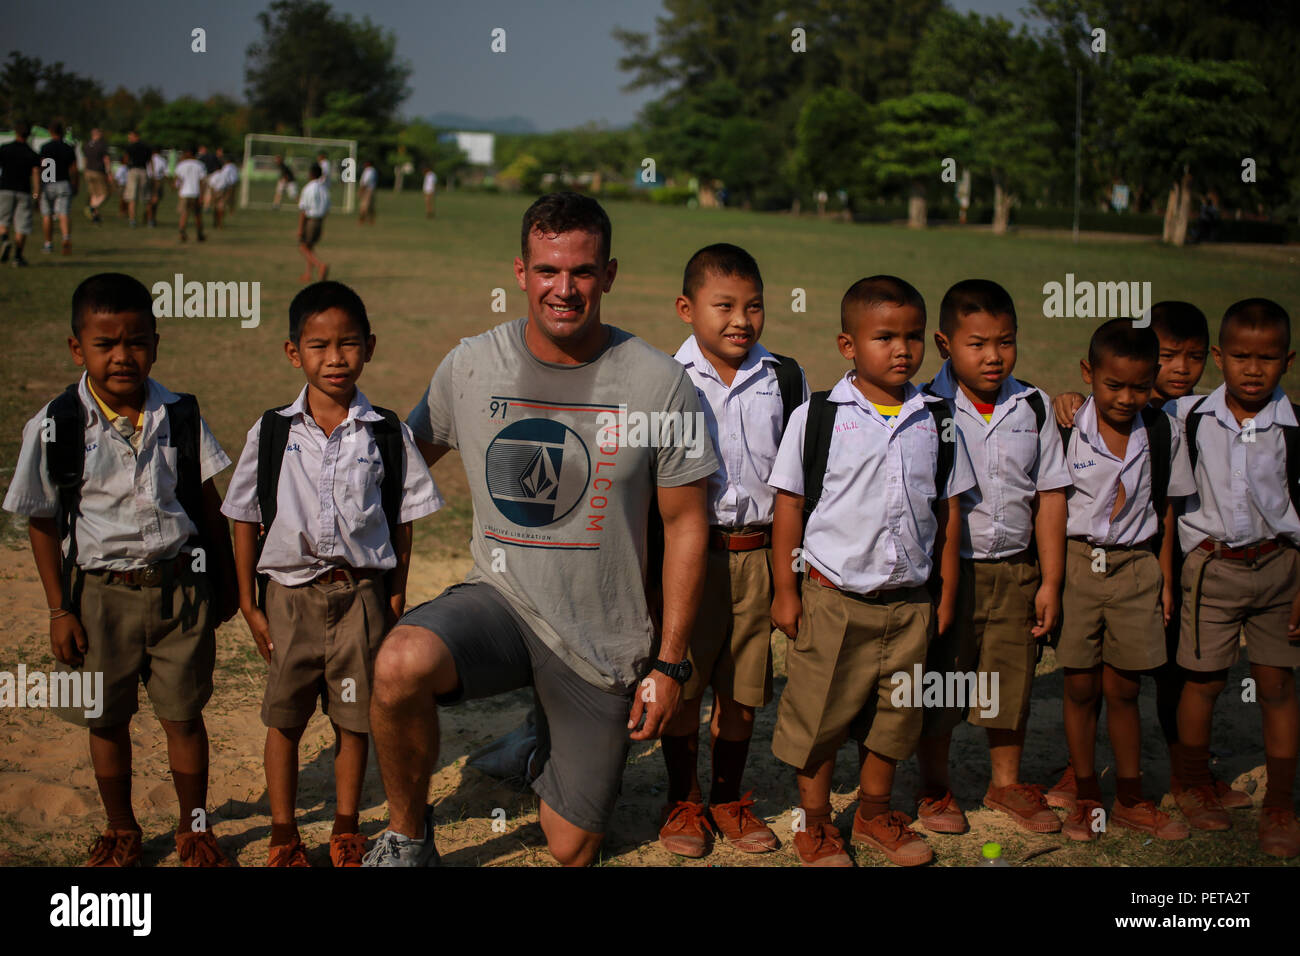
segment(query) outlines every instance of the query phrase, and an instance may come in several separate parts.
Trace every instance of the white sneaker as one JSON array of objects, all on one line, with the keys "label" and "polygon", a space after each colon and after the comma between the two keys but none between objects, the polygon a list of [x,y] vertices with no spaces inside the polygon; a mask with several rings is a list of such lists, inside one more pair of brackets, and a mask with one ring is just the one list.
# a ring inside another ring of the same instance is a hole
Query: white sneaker
[{"label": "white sneaker", "polygon": [[424,820],[425,826],[425,837],[419,841],[387,829],[380,834],[371,850],[363,856],[362,867],[431,867],[440,866],[440,858],[435,845],[433,806],[427,806]]}]

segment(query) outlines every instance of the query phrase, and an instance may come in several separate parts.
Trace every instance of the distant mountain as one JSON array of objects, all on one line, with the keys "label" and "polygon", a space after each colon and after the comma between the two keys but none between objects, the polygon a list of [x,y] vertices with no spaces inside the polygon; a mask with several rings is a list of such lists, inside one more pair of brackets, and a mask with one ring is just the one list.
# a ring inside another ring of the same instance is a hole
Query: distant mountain
[{"label": "distant mountain", "polygon": [[437,127],[468,131],[480,131],[500,133],[534,133],[539,131],[529,119],[519,116],[487,119],[451,112],[440,112],[427,116],[428,122]]}]

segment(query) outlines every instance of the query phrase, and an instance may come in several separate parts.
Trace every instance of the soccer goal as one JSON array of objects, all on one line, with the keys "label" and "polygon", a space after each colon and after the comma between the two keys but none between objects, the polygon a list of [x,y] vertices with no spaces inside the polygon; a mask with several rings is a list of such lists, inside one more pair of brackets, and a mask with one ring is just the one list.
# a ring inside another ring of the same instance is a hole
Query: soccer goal
[{"label": "soccer goal", "polygon": [[[332,195],[332,205],[337,203],[339,195],[337,187],[342,186],[342,213],[354,212],[356,184],[360,171],[357,167],[357,142],[353,140],[316,138],[250,133],[245,136],[245,150],[240,183],[240,208],[273,209],[283,206],[296,210],[298,193],[308,180],[308,171],[320,153],[324,153],[330,166],[328,180]],[[277,157],[281,157],[292,173],[294,182],[287,187],[279,187],[280,175]]]}]

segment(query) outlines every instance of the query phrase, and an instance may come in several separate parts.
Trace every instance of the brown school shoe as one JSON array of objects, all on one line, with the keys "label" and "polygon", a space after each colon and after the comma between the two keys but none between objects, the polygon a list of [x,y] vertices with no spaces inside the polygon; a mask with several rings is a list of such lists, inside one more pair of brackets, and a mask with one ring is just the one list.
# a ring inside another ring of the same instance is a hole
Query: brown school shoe
[{"label": "brown school shoe", "polygon": [[[1105,817],[1100,802],[1089,799],[1076,799],[1074,805],[1062,823],[1061,832],[1070,839],[1081,842],[1096,840],[1105,829]],[[1095,815],[1097,810],[1102,810],[1103,815],[1101,819],[1103,831],[1093,829]]]},{"label": "brown school shoe", "polygon": [[1045,800],[1049,807],[1070,811],[1074,809],[1078,796],[1077,781],[1072,763],[1067,765],[1063,774],[1056,784],[1045,793]]},{"label": "brown school shoe", "polygon": [[1174,820],[1168,813],[1158,810],[1154,802],[1150,800],[1143,800],[1131,807],[1126,807],[1117,800],[1112,804],[1111,821],[1117,825],[1149,834],[1159,839],[1168,840],[1180,840],[1188,838],[1190,830],[1187,824]]},{"label": "brown school shoe", "polygon": [[910,828],[911,818],[899,811],[892,810],[864,821],[855,813],[853,831],[853,842],[857,845],[865,845],[881,851],[889,861],[901,866],[916,866],[928,863],[934,858],[932,851],[922,836]]},{"label": "brown school shoe", "polygon": [[1038,833],[1052,833],[1061,831],[1060,820],[1048,805],[1041,785],[1016,783],[1002,788],[990,786],[983,799],[984,804],[987,808],[1007,814],[1023,829]]},{"label": "brown school shoe", "polygon": [[[308,859],[305,846],[297,836],[290,843],[274,845],[269,848],[267,867],[303,867],[310,868],[311,864]],[[331,857],[333,854],[333,848],[331,844]]]},{"label": "brown school shoe", "polygon": [[839,830],[832,823],[809,825],[806,830],[799,830],[794,833],[794,846],[804,866],[825,867],[852,867],[852,861],[845,849],[845,843]]},{"label": "brown school shoe", "polygon": [[1182,788],[1174,795],[1176,804],[1192,828],[1200,830],[1223,831],[1231,829],[1231,821],[1219,798],[1213,785],[1204,784],[1188,788]]},{"label": "brown school shoe", "polygon": [[207,830],[198,832],[186,831],[178,832],[175,838],[176,846],[182,865],[192,867],[231,867],[235,864],[226,857],[212,834]]},{"label": "brown school shoe", "polygon": [[349,834],[336,834],[331,836],[330,843],[330,857],[332,865],[337,868],[346,867],[360,867],[366,844],[366,838],[357,832]]},{"label": "brown school shoe", "polygon": [[688,801],[678,801],[665,805],[661,816],[662,822],[659,834],[659,841],[662,847],[675,855],[691,858],[702,858],[711,847],[713,829],[706,814],[704,804]]},{"label": "brown school shoe", "polygon": [[1248,809],[1253,806],[1253,802],[1249,794],[1234,788],[1225,781],[1215,779],[1214,784],[1215,793],[1224,809]]},{"label": "brown school shoe", "polygon": [[917,807],[917,815],[922,825],[932,832],[946,834],[959,834],[967,832],[969,824],[963,810],[957,803],[951,791],[947,789],[941,797],[923,796],[918,798]]},{"label": "brown school shoe", "polygon": [[96,839],[91,848],[89,857],[85,866],[90,867],[134,867],[140,865],[142,854],[142,833],[138,830],[107,830]]},{"label": "brown school shoe", "polygon": [[67,256],[71,254],[71,241],[67,239],[62,240],[62,255]]},{"label": "brown school shoe", "polygon": [[1260,814],[1259,833],[1259,849],[1269,855],[1285,859],[1293,858],[1300,855],[1300,826],[1293,810],[1287,808],[1263,807]]},{"label": "brown school shoe", "polygon": [[775,834],[751,809],[755,805],[750,791],[737,801],[710,805],[710,816],[719,833],[738,850],[748,853],[771,852],[779,847],[779,842]]}]

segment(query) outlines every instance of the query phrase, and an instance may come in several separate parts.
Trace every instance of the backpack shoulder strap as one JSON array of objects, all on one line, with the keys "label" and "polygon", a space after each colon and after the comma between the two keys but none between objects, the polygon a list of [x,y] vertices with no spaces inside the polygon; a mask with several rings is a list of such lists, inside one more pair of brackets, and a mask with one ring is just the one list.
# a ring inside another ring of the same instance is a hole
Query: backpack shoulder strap
[{"label": "backpack shoulder strap", "polygon": [[829,453],[829,448],[835,422],[837,407],[829,402],[830,391],[819,391],[810,396],[808,415],[805,427],[803,454],[804,482],[804,518],[806,522],[821,498]]},{"label": "backpack shoulder strap", "polygon": [[1047,419],[1047,412],[1042,394],[1038,388],[1031,383],[1019,378],[1020,384],[1030,389],[1026,399],[1034,413],[1038,431],[1041,431]]},{"label": "backpack shoulder strap", "polygon": [[279,413],[286,405],[267,410],[262,416],[259,437],[257,473],[257,498],[264,532],[269,530],[276,516],[278,483],[292,420]]},{"label": "backpack shoulder strap", "polygon": [[[937,450],[935,480],[936,504],[945,491],[955,458],[956,427],[951,404],[945,399],[935,402],[925,402],[935,424],[937,437]],[[949,441],[944,438],[945,434],[952,434],[953,440]],[[927,388],[928,394],[935,394]]]},{"label": "backpack shoulder strap", "polygon": [[[1300,425],[1295,426],[1282,426],[1283,431],[1286,475],[1291,502],[1298,516],[1300,516]],[[1300,404],[1292,403],[1292,408],[1297,420],[1300,421]]]},{"label": "backpack shoulder strap", "polygon": [[1171,457],[1172,431],[1170,417],[1161,410],[1148,406],[1142,408],[1141,417],[1148,433],[1149,450],[1151,458],[1151,498],[1156,514],[1158,526],[1162,521],[1168,497],[1169,482],[1171,475]]},{"label": "backpack shoulder strap", "polygon": [[372,431],[380,452],[384,473],[381,483],[381,499],[388,525],[390,541],[394,539],[400,513],[401,495],[405,470],[405,450],[401,429],[400,420],[395,412],[386,408],[374,406],[374,410],[382,416],[383,421],[372,423]]},{"label": "backpack shoulder strap", "polygon": [[178,502],[199,533],[202,529],[202,485],[199,453],[200,413],[196,396],[186,393],[179,393],[176,401],[165,405],[171,445],[177,449],[177,477],[176,494]]},{"label": "backpack shoulder strap", "polygon": [[60,568],[63,596],[63,609],[79,614],[79,595],[73,595],[73,571],[76,566],[77,548],[75,529],[84,477],[85,449],[85,428],[84,411],[79,396],[79,382],[70,385],[50,402],[46,414],[53,424],[53,441],[48,444],[46,459],[47,474],[57,491],[59,499],[59,516],[58,525],[60,540],[68,539],[69,545]]},{"label": "backpack shoulder strap", "polygon": [[1205,413],[1198,410],[1206,400],[1207,396],[1199,399],[1191,406],[1186,417],[1185,426],[1185,432],[1187,447],[1191,468],[1194,474],[1197,461],[1198,452],[1196,436],[1201,420]]},{"label": "backpack shoulder strap", "polygon": [[787,425],[793,412],[802,402],[803,383],[800,366],[793,358],[772,353],[777,360],[776,375],[782,402],[783,413],[782,418],[782,430]]}]

